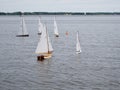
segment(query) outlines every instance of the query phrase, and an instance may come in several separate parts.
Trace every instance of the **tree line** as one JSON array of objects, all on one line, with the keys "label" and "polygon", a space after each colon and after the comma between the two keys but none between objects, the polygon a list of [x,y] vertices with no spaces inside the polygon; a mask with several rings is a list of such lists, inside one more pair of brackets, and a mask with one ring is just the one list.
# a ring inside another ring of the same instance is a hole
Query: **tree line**
[{"label": "tree line", "polygon": [[0,15],[120,15],[120,12],[0,12]]}]

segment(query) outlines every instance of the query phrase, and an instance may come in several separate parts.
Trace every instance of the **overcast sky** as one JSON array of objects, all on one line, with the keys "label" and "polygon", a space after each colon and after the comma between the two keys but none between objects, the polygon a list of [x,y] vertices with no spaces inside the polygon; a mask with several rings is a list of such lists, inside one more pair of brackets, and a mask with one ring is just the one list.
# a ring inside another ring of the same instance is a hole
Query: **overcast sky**
[{"label": "overcast sky", "polygon": [[120,0],[0,0],[0,12],[14,12],[18,11],[29,12],[107,12],[105,11],[110,12],[120,12]]}]

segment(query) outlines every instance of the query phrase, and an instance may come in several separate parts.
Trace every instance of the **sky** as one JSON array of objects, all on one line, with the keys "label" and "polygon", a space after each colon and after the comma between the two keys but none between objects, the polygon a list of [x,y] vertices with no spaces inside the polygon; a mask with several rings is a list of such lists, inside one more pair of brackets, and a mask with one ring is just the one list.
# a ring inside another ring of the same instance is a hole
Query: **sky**
[{"label": "sky", "polygon": [[24,12],[120,12],[120,0],[0,0],[0,12],[15,12],[19,11]]}]

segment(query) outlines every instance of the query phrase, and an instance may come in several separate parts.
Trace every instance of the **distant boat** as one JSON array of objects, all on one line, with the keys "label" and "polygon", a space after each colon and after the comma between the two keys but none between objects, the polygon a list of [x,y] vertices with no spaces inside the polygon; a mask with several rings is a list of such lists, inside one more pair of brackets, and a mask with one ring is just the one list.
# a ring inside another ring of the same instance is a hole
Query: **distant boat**
[{"label": "distant boat", "polygon": [[59,37],[59,35],[57,23],[55,17],[54,18],[54,33],[56,37]]},{"label": "distant boat", "polygon": [[80,54],[82,51],[81,50],[79,37],[79,32],[77,30],[77,33],[76,42],[77,40],[76,45],[76,54]]},{"label": "distant boat", "polygon": [[68,35],[68,31],[67,30],[65,34]]},{"label": "distant boat", "polygon": [[38,23],[38,35],[41,35],[43,27],[43,24],[42,24],[39,16]]},{"label": "distant boat", "polygon": [[38,54],[38,58],[37,56],[38,60],[45,59],[53,57],[52,56],[53,49],[50,41],[47,29],[45,25],[42,27],[44,27],[42,31],[41,37],[38,43],[38,45],[36,49],[35,53]]},{"label": "distant boat", "polygon": [[29,35],[27,30],[25,21],[23,16],[21,16],[21,20],[22,18],[21,23],[21,29],[18,34],[18,35],[15,36],[17,37],[28,37]]}]

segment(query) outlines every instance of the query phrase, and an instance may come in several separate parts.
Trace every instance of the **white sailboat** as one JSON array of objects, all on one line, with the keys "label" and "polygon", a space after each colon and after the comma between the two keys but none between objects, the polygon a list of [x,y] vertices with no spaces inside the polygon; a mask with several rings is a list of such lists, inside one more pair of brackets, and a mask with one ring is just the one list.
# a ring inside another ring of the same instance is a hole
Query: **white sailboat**
[{"label": "white sailboat", "polygon": [[23,16],[21,16],[21,20],[22,18],[21,23],[21,29],[18,34],[18,35],[15,36],[19,37],[28,37],[29,35],[27,30],[25,21]]},{"label": "white sailboat", "polygon": [[38,58],[38,60],[41,59],[42,56],[44,60],[45,57],[45,59],[47,58],[51,58],[52,56],[53,49],[51,44],[47,30],[46,26],[44,24],[44,27],[42,31],[41,37],[38,43],[38,45],[36,49],[35,53],[39,55]]},{"label": "white sailboat", "polygon": [[59,37],[59,35],[57,23],[55,17],[54,18],[54,33],[56,37]]},{"label": "white sailboat", "polygon": [[80,54],[82,51],[81,50],[79,37],[79,32],[77,30],[77,33],[76,42],[77,40],[76,45],[76,54]]},{"label": "white sailboat", "polygon": [[38,23],[38,35],[41,35],[43,27],[43,24],[42,24],[39,16]]}]

